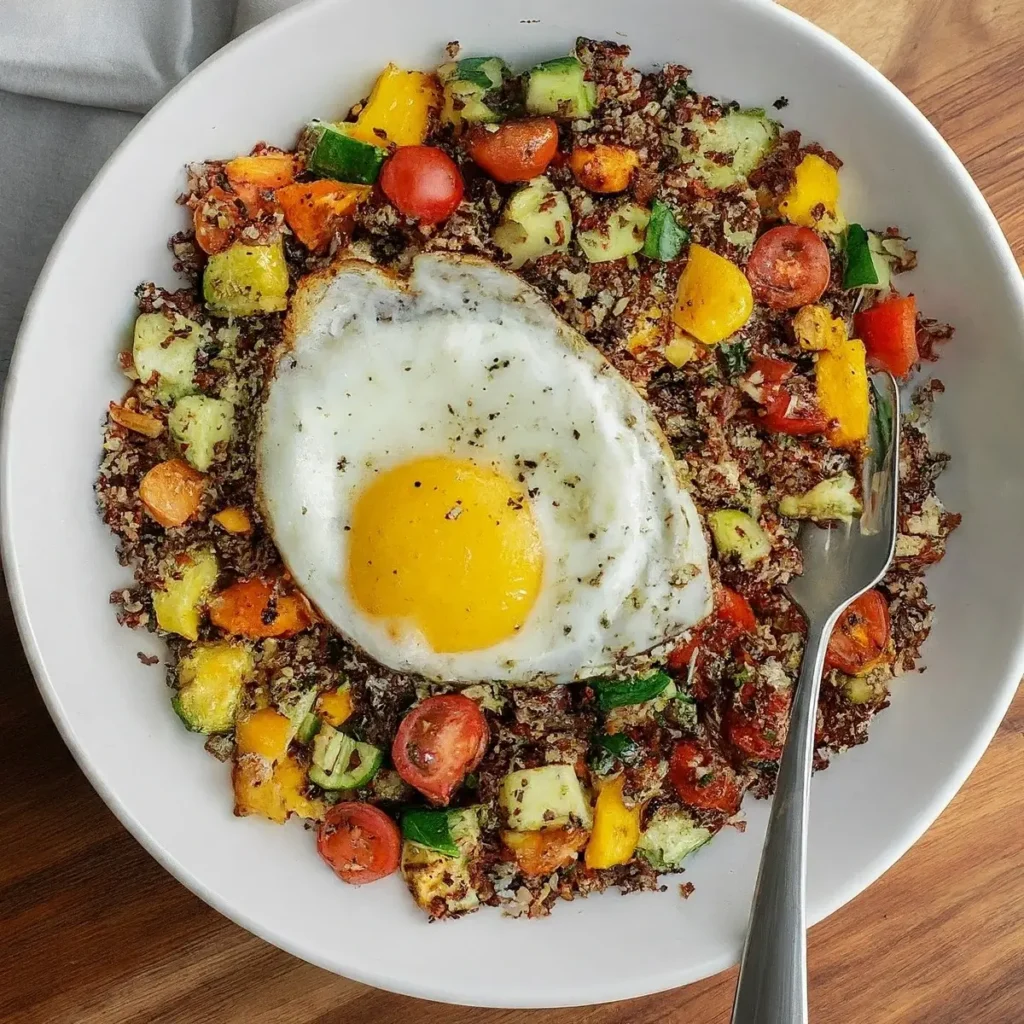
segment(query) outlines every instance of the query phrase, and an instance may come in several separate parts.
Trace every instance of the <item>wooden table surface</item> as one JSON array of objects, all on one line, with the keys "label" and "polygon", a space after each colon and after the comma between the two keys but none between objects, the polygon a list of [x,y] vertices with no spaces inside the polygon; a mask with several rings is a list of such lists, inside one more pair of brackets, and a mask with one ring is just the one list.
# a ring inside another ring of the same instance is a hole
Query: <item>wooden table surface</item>
[{"label": "wooden table surface", "polygon": [[[0,609],[0,645],[7,668],[0,709],[6,775],[0,787],[0,1020],[54,1024],[234,1021],[294,1024],[341,1021],[494,1024],[528,1016],[539,1024],[646,1024],[670,1020],[705,1024],[728,1021],[735,971],[665,994],[593,1008],[525,1013],[452,1008],[379,992],[315,969],[254,938],[207,907],[158,866],[114,819],[73,763],[40,701],[19,646],[6,596]],[[880,882],[810,933],[811,1013],[817,1024],[1007,1024],[1024,1020],[1024,700],[1022,691],[981,763],[955,801],[921,841]],[[1024,175],[1024,0],[787,0],[789,5],[838,36],[887,74],[941,130],[980,185],[1017,253],[1024,254],[1024,205],[1018,194]]]}]

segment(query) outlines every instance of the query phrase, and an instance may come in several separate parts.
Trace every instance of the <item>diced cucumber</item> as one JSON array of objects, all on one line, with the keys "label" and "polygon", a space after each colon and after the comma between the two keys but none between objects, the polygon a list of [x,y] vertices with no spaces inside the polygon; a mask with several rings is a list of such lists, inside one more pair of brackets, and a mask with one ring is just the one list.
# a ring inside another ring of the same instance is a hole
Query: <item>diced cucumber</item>
[{"label": "diced cucumber", "polygon": [[417,904],[433,917],[453,916],[475,909],[480,901],[472,880],[470,862],[480,846],[480,829],[475,809],[468,808],[455,811],[437,812],[446,815],[449,834],[458,855],[453,856],[408,838],[403,841],[401,864],[402,874]]},{"label": "diced cucumber", "polygon": [[712,838],[711,831],[698,825],[690,815],[681,809],[663,807],[655,811],[639,839],[637,851],[649,861],[654,868],[660,871],[678,870],[686,857]]},{"label": "diced cucumber", "polygon": [[195,646],[177,664],[177,691],[172,702],[175,711],[190,730],[207,734],[228,732],[233,728],[236,710],[245,684],[254,672],[254,659],[248,648],[230,641],[219,641]]},{"label": "diced cucumber", "polygon": [[477,86],[487,91],[500,87],[511,72],[506,62],[497,56],[464,58],[453,64],[454,72],[450,77],[443,77],[443,81],[464,81]]},{"label": "diced cucumber", "polygon": [[587,118],[596,105],[596,88],[594,84],[585,80],[585,70],[582,64],[575,56],[569,55],[536,65],[527,74],[526,107],[531,113],[570,118]]},{"label": "diced cucumber", "polygon": [[209,342],[209,334],[205,327],[188,318],[176,313],[170,318],[161,313],[142,313],[135,322],[132,355],[135,368],[141,381],[148,382],[155,378],[158,397],[162,402],[197,392],[193,379],[196,370],[196,358],[198,350]]},{"label": "diced cucumber", "polygon": [[690,239],[690,229],[678,224],[671,207],[656,198],[653,202],[642,250],[643,254],[649,258],[665,262],[676,259],[682,248]]},{"label": "diced cucumber", "polygon": [[592,263],[609,261],[626,257],[639,251],[644,247],[646,234],[651,215],[650,211],[633,203],[626,203],[611,211],[605,224],[593,229],[577,232],[577,240],[588,261]]},{"label": "diced cucumber", "polygon": [[203,287],[204,297],[211,312],[223,316],[250,316],[286,310],[289,280],[282,242],[279,238],[275,243],[267,245],[251,245],[239,242],[209,257],[203,274]]},{"label": "diced cucumber", "polygon": [[[313,714],[312,710],[317,698],[318,692],[314,685],[281,702],[278,706],[278,710],[288,718],[291,725],[291,733],[289,741],[293,738],[303,745],[308,744],[319,727],[319,722]],[[306,724],[309,719],[313,719],[315,726],[311,727]]]},{"label": "diced cucumber", "polygon": [[167,422],[173,438],[183,447],[186,460],[202,473],[208,469],[214,460],[217,444],[226,444],[233,437],[234,407],[229,401],[201,395],[190,395],[178,399],[170,413]]},{"label": "diced cucumber", "polygon": [[313,762],[309,770],[310,781],[326,790],[347,790],[359,788],[367,784],[380,768],[383,761],[383,754],[380,749],[370,744],[358,742],[328,725],[323,724],[314,739],[313,752]]},{"label": "diced cucumber", "polygon": [[873,232],[867,232],[861,225],[853,223],[848,226],[846,237],[846,263],[843,280],[844,289],[863,288],[885,291],[889,289],[891,280],[891,258],[883,247],[883,240]]},{"label": "diced cucumber", "polygon": [[[759,165],[775,143],[778,135],[778,124],[766,116],[763,110],[732,111],[715,120],[708,120],[698,114],[684,127],[694,133],[697,139],[696,148],[680,147],[680,158],[683,163],[693,164],[698,176],[712,188],[721,189],[745,182],[748,175]],[[730,163],[724,165],[711,158],[709,154],[724,154],[731,157]]]},{"label": "diced cucumber", "polygon": [[576,821],[589,829],[592,819],[592,810],[572,766],[556,764],[511,772],[503,779],[499,796],[499,803],[510,829],[517,831],[528,831],[565,826]]},{"label": "diced cucumber", "polygon": [[719,555],[723,557],[735,557],[743,568],[749,569],[771,553],[771,543],[769,537],[754,518],[742,510],[728,509],[714,511],[708,515],[708,525]]},{"label": "diced cucumber", "polygon": [[862,504],[854,495],[856,481],[850,473],[844,472],[834,477],[822,481],[803,495],[788,495],[782,498],[778,506],[780,514],[791,518],[808,519],[819,522],[838,521],[849,522],[862,514]]},{"label": "diced cucumber", "polygon": [[373,800],[400,803],[409,800],[413,795],[413,790],[400,776],[394,769],[383,768],[372,778],[369,788]]},{"label": "diced cucumber", "polygon": [[187,559],[173,563],[173,567],[162,580],[162,589],[154,589],[152,597],[157,626],[164,631],[176,633],[190,640],[196,640],[203,610],[209,595],[218,578],[219,568],[216,554],[212,548],[197,548],[188,552]]},{"label": "diced cucumber", "polygon": [[383,139],[380,147],[350,136],[345,123],[330,124],[313,120],[307,126],[305,134],[306,145],[311,147],[307,159],[307,169],[318,176],[345,182],[371,185],[375,183],[388,152]]},{"label": "diced cucumber", "polygon": [[628,679],[594,679],[589,682],[594,689],[599,708],[604,712],[617,707],[642,703],[662,695],[670,685],[674,687],[671,678],[664,672],[659,670],[647,675]]},{"label": "diced cucumber", "polygon": [[492,123],[501,120],[501,115],[488,102],[488,96],[501,86],[510,71],[504,61],[496,57],[465,58],[457,62],[443,65],[437,70],[444,87],[444,97],[441,115],[442,121],[457,126],[463,123]]},{"label": "diced cucumber", "polygon": [[494,243],[512,257],[511,267],[517,269],[527,262],[552,253],[568,249],[572,233],[572,216],[568,201],[564,193],[554,188],[548,178],[542,176],[534,179],[511,195],[503,209],[500,222],[493,232]]},{"label": "diced cucumber", "polygon": [[312,741],[319,731],[321,726],[321,720],[314,714],[310,713],[306,714],[296,729],[295,738],[300,744],[307,745]]}]

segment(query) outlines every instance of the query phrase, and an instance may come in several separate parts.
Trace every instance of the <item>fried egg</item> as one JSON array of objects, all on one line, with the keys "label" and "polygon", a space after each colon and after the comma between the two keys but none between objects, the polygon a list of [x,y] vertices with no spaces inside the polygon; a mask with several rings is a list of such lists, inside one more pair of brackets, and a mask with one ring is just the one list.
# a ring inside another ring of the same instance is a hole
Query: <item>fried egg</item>
[{"label": "fried egg", "polygon": [[594,347],[563,322],[537,292],[509,271],[472,257],[425,253],[416,258],[406,279],[362,260],[344,260],[299,284],[261,408],[258,441],[258,483],[263,513],[282,558],[306,595],[339,632],[384,666],[437,681],[573,681],[607,672],[691,627],[710,612],[711,588],[704,533],[664,436],[643,399]]}]

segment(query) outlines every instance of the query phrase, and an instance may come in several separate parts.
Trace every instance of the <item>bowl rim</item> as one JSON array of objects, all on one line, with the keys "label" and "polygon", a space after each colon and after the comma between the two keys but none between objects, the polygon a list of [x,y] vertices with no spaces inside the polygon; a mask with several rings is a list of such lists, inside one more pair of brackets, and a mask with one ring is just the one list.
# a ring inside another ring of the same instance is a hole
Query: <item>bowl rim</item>
[{"label": "bowl rim", "polygon": [[[340,973],[330,959],[280,936],[251,918],[246,909],[219,895],[161,845],[133,815],[95,767],[63,713],[57,689],[47,673],[25,601],[22,567],[15,549],[9,502],[3,499],[11,492],[14,394],[19,385],[27,339],[58,257],[84,210],[137,134],[211,67],[256,37],[273,34],[287,24],[311,18],[338,0],[303,0],[245,31],[210,56],[171,89],[141,120],[114,150],[76,204],[52,246],[30,296],[15,341],[0,410],[0,550],[11,604],[21,643],[42,699],[62,738],[86,778],[127,831],[179,882],[225,917],[280,949],[333,973]],[[874,66],[825,30],[800,15],[769,0],[728,0],[733,6],[778,20],[788,31],[859,74],[882,101],[890,103],[928,151],[950,171],[1003,271],[1019,320],[1024,321],[1024,280],[1006,237],[982,193],[952,148],[920,110]],[[899,839],[861,874],[848,878],[808,919],[808,927],[817,924],[870,886],[914,845],[950,802],[984,754],[1012,702],[1024,670],[1024,636],[1018,636],[1011,667],[992,700],[986,718],[958,760],[945,785],[928,804],[921,806]],[[525,990],[516,1002],[496,1002],[470,998],[441,978],[415,984],[386,970],[346,969],[345,978],[403,995],[455,1004],[513,1008],[573,1006],[638,997],[691,983],[734,966],[738,957],[722,955],[709,972],[680,969],[624,983],[612,976],[569,999],[537,1002]]]}]

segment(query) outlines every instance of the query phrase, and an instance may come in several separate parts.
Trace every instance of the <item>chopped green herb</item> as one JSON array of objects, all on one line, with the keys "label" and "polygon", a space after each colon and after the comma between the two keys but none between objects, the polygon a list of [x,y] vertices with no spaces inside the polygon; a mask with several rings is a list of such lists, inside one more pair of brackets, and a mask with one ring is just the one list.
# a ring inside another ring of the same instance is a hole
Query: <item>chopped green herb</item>
[{"label": "chopped green herb", "polygon": [[656,198],[652,204],[651,214],[642,251],[646,257],[664,262],[670,261],[676,258],[684,245],[690,240],[690,230],[678,224],[671,208]]},{"label": "chopped green herb", "polygon": [[733,681],[736,686],[739,687],[749,682],[753,675],[753,673],[749,666],[745,666],[733,675]]},{"label": "chopped green herb", "polygon": [[590,685],[595,689],[598,705],[603,712],[616,707],[644,702],[658,696],[671,682],[670,676],[659,670],[647,676],[624,680],[594,679]]},{"label": "chopped green herb", "polygon": [[697,780],[697,785],[699,788],[703,788],[711,784],[715,779],[715,771],[708,771]]},{"label": "chopped green herb", "polygon": [[451,834],[448,812],[443,810],[433,810],[413,809],[405,812],[401,819],[401,828],[404,838],[449,856],[459,856],[460,852]]},{"label": "chopped green herb", "polygon": [[726,345],[719,345],[718,350],[728,377],[740,376],[749,368],[750,362],[749,351],[745,342],[741,341]]},{"label": "chopped green herb", "polygon": [[593,771],[601,775],[612,774],[619,762],[624,765],[635,764],[640,755],[640,747],[629,737],[621,732],[616,734],[601,734],[595,737],[588,762]]}]

